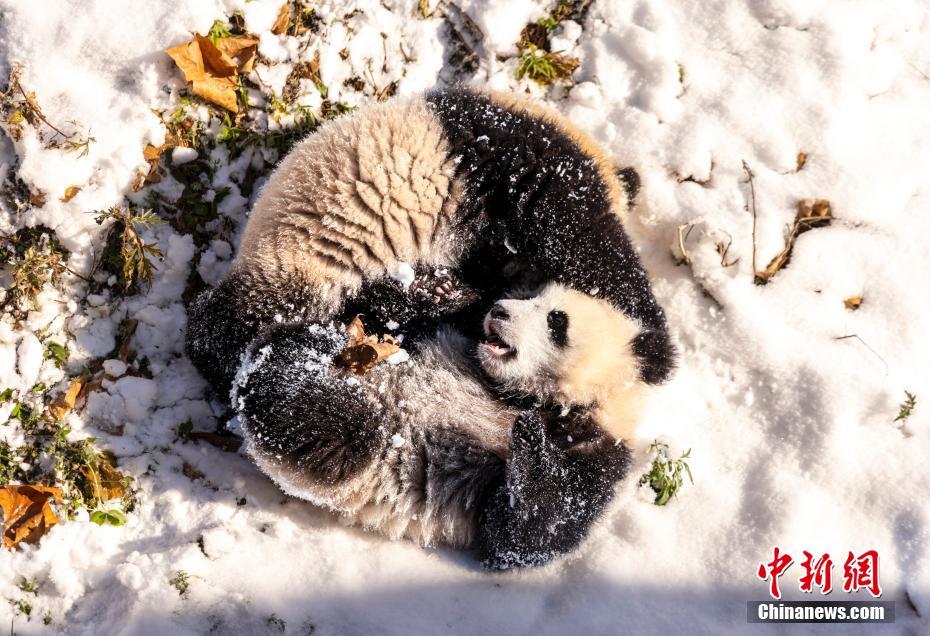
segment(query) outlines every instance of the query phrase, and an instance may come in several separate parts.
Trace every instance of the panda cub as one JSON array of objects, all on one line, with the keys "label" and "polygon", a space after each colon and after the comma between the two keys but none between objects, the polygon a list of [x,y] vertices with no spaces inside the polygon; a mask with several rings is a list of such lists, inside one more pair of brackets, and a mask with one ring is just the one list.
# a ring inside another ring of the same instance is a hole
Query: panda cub
[{"label": "panda cub", "polygon": [[[333,509],[350,522],[395,538],[405,537],[424,545],[475,546],[488,567],[503,568],[543,564],[577,546],[610,500],[615,483],[625,474],[630,454],[622,439],[629,439],[638,418],[644,390],[631,346],[640,327],[603,301],[552,282],[535,294],[522,294],[496,302],[483,320],[484,337],[479,344],[446,327],[434,338],[419,342],[409,364],[380,364],[359,378],[334,362],[348,338],[336,327],[291,325],[256,343],[236,379],[235,394],[248,451],[262,470],[275,479],[285,492]],[[502,393],[521,400],[501,400]]]},{"label": "panda cub", "polygon": [[[668,378],[675,360],[666,319],[622,225],[636,184],[633,172],[619,173],[597,145],[557,113],[517,97],[451,89],[392,99],[330,122],[298,144],[268,179],[252,209],[233,265],[217,287],[198,296],[188,309],[187,352],[194,364],[243,419],[246,443],[267,473],[292,493],[338,508],[363,525],[429,543],[482,544],[491,564],[540,563],[575,544],[606,501],[606,484],[621,472],[626,449],[613,445],[634,422],[638,393]],[[362,378],[347,377],[332,365],[346,337],[330,324],[347,323],[359,312],[372,331],[402,333],[413,364],[376,367]],[[487,340],[476,350],[483,318],[496,299],[529,283],[545,285],[538,297],[503,299],[486,319]],[[512,325],[526,323],[523,336]]]}]

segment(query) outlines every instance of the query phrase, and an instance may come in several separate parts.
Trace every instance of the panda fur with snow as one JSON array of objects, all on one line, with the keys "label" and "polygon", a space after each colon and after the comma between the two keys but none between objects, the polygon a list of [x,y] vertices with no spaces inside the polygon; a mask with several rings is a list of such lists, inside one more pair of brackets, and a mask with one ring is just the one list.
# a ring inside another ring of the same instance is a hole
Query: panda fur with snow
[{"label": "panda fur with snow", "polygon": [[[572,366],[583,378],[569,383],[566,375],[524,370],[510,376],[546,339],[533,339],[495,378],[506,399],[490,390],[482,375],[495,376],[494,339],[481,348],[483,375],[469,352],[468,339],[449,327],[434,338],[437,324],[454,325],[467,336],[492,301],[528,279],[549,282],[548,293],[590,300],[625,324],[614,358],[636,372],[622,383],[632,393],[666,378],[675,362],[666,321],[621,223],[628,208],[627,194],[611,163],[590,140],[554,112],[520,99],[456,89],[391,100],[328,123],[293,149],[266,183],[250,215],[235,262],[220,285],[197,298],[191,306],[186,349],[194,363],[221,393],[233,389],[248,447],[265,471],[293,493],[347,512],[357,523],[428,543],[467,545],[478,539],[492,565],[536,563],[564,550],[543,541],[536,549],[527,543],[515,509],[519,439],[559,439],[565,426],[589,427],[596,439],[621,439],[624,428],[602,414],[635,412],[596,390],[587,395],[583,370],[600,371],[594,363]],[[345,341],[329,322],[346,322],[360,310],[373,330],[394,327],[414,354],[412,363],[395,367],[377,365],[353,391],[328,363]],[[535,441],[536,464],[550,464],[563,481],[561,493],[590,470],[614,476],[597,462],[601,454],[587,450],[568,475]],[[402,409],[424,394],[436,407],[420,409],[410,429],[400,412],[377,416],[379,409]],[[407,446],[417,453],[400,461],[397,485],[384,480],[381,466]],[[589,445],[622,466],[624,447],[601,441]],[[549,528],[563,524],[564,512],[536,521]],[[442,294],[456,280],[464,281],[464,291]],[[378,400],[364,389],[378,378]]]}]

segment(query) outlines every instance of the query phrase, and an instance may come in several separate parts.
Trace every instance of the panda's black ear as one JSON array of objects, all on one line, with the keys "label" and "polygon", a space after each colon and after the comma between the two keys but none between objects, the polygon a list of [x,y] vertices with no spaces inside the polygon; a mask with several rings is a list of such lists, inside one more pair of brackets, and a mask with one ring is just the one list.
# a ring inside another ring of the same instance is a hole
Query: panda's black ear
[{"label": "panda's black ear", "polygon": [[623,185],[629,207],[634,207],[635,199],[641,188],[641,179],[637,171],[632,167],[627,167],[617,170],[617,175],[620,179]]},{"label": "panda's black ear", "polygon": [[640,367],[640,379],[649,384],[659,384],[667,380],[677,363],[677,352],[667,331],[645,331],[638,334],[632,343],[633,354],[639,359]]}]

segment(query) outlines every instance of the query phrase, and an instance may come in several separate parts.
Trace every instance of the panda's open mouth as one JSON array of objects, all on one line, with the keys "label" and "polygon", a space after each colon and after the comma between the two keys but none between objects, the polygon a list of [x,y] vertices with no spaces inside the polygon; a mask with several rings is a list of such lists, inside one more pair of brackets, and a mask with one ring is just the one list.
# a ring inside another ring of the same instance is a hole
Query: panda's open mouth
[{"label": "panda's open mouth", "polygon": [[496,358],[507,359],[515,357],[517,353],[517,349],[505,341],[501,336],[495,324],[491,323],[487,326],[485,339],[479,344],[488,353]]}]

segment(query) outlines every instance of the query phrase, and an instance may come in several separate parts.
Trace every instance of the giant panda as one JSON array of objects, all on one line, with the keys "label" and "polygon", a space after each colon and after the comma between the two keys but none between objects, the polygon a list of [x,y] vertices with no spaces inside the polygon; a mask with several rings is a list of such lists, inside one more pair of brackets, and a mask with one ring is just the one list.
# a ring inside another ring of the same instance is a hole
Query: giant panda
[{"label": "giant panda", "polygon": [[[517,284],[547,282],[579,297],[589,297],[635,327],[620,352],[637,374],[624,382],[635,388],[664,381],[675,363],[665,317],[623,228],[633,176],[622,179],[596,145],[555,112],[516,97],[453,89],[390,100],[328,123],[295,147],[270,177],[253,206],[234,264],[218,287],[199,296],[190,306],[186,348],[192,361],[218,391],[235,393],[233,406],[243,417],[247,445],[258,458],[297,440],[308,450],[294,466],[265,462],[266,469],[283,485],[293,478],[297,495],[316,497],[305,479],[317,480],[328,493],[320,501],[332,501],[332,490],[370,470],[371,448],[381,448],[380,429],[370,429],[349,392],[320,378],[340,341],[328,324],[344,322],[360,310],[378,331],[390,327],[403,334],[421,372],[416,383],[378,367],[379,387],[400,405],[425,391],[452,405],[460,403],[440,390],[447,382],[465,402],[469,391],[487,397],[487,382],[474,381],[476,368],[458,340],[468,342],[488,305]],[[530,387],[498,378],[496,398],[474,412],[471,439],[493,453],[466,454],[482,478],[492,480],[516,460],[515,441],[507,442],[508,431],[557,429],[572,421],[572,407],[563,416],[550,383],[531,373],[514,377],[534,380]],[[455,530],[425,532],[419,539],[464,545],[476,528],[491,528],[502,519],[501,496],[476,487],[471,500],[489,495],[485,510],[500,510],[493,522],[453,523]],[[463,477],[462,459],[450,454],[448,464],[430,463],[421,492],[440,493]],[[568,402],[586,406],[579,422],[601,422],[593,414],[613,407],[600,396]],[[505,542],[485,551],[489,554],[525,553],[525,549]],[[515,521],[490,535],[515,540],[521,524]],[[447,443],[420,446],[423,456],[447,454]],[[435,340],[435,328],[443,324],[456,327],[445,332],[466,335]],[[486,380],[494,367],[490,359],[477,369]],[[382,522],[367,522],[360,507],[358,521],[378,528]],[[443,295],[454,282],[465,290]],[[561,524],[561,518],[550,517],[545,525]],[[416,535],[405,525],[402,534]]]},{"label": "giant panda", "polygon": [[[233,392],[250,456],[287,493],[335,510],[348,521],[395,538],[404,537],[429,546],[476,547],[486,566],[499,569],[540,565],[576,547],[608,503],[615,484],[626,472],[630,453],[623,441],[633,436],[643,396],[639,365],[630,348],[641,327],[605,301],[551,282],[539,291],[497,301],[482,322],[484,335],[478,343],[445,326],[435,337],[418,341],[409,363],[379,365],[360,377],[334,363],[348,339],[335,324],[292,324],[269,331],[253,344],[235,380]],[[519,395],[525,402],[501,399],[503,395]]]}]

